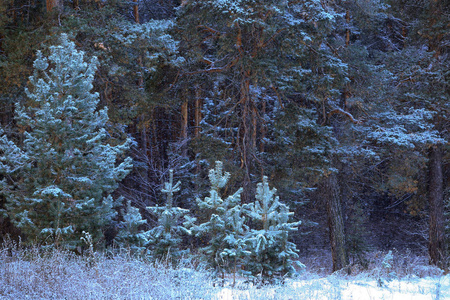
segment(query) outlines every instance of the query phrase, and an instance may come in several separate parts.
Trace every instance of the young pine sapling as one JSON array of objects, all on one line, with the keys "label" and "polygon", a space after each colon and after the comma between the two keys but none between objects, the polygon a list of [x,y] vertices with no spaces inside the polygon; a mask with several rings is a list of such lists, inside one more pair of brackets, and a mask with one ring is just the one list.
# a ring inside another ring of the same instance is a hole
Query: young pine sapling
[{"label": "young pine sapling", "polygon": [[[183,234],[190,235],[191,231],[184,225],[188,224],[186,216],[189,212],[189,210],[173,206],[173,193],[179,192],[181,183],[178,181],[174,186],[173,181],[173,170],[170,170],[169,182],[165,182],[164,188],[161,191],[167,195],[165,206],[161,207],[157,206],[147,207],[150,212],[157,216],[158,220],[157,226],[153,228],[149,231],[149,240],[148,244],[150,249],[151,254],[154,259],[169,259],[173,264],[185,252],[180,249]],[[182,223],[181,218],[185,219],[185,223]]]}]

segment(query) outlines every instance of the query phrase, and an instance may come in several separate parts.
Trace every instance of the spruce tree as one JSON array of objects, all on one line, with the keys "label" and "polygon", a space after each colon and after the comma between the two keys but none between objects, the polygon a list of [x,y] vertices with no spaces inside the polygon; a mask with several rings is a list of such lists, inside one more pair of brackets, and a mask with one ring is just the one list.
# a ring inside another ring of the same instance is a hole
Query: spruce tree
[{"label": "spruce tree", "polygon": [[[96,57],[86,60],[82,51],[78,51],[66,35],[62,35],[60,44],[49,48],[48,58],[39,51],[34,62],[35,73],[29,78],[30,88],[25,90],[29,100],[28,105],[17,105],[15,118],[23,134],[23,145],[21,149],[27,162],[17,172],[20,178],[15,183],[15,188],[7,191],[7,199],[6,210],[13,223],[21,229],[30,242],[35,241],[52,244],[62,244],[70,249],[81,245],[80,237],[83,231],[90,232],[95,244],[103,237],[102,228],[108,224],[115,215],[113,199],[111,193],[118,187],[118,182],[126,176],[132,166],[131,159],[122,157],[129,147],[129,141],[122,143],[112,140],[107,131],[108,121],[107,109],[98,109],[99,95],[91,92],[92,84],[98,63]],[[8,164],[15,164],[11,156],[6,154],[3,142],[1,159]]]},{"label": "spruce tree", "polygon": [[173,206],[173,193],[178,192],[180,189],[181,182],[179,180],[174,186],[173,181],[173,170],[170,170],[170,174],[169,181],[165,183],[164,187],[161,191],[167,195],[165,206],[161,207],[157,206],[151,207],[147,207],[148,210],[158,217],[158,224],[148,232],[149,238],[149,243],[148,243],[153,259],[169,259],[174,264],[178,258],[179,259],[184,252],[179,248],[182,241],[182,234],[190,235],[190,230],[183,225],[181,219],[185,218],[185,224],[188,223],[186,214],[190,211],[189,210]]},{"label": "spruce tree", "polygon": [[279,197],[275,196],[276,188],[270,189],[267,177],[265,175],[262,183],[258,183],[255,197],[256,201],[245,206],[247,214],[253,219],[257,228],[250,231],[249,239],[252,243],[251,248],[251,254],[246,266],[247,274],[263,282],[267,281],[272,282],[281,279],[285,276],[292,276],[297,273],[294,267],[294,263],[299,267],[304,266],[295,260],[298,256],[295,244],[288,240],[289,232],[296,231],[301,222],[290,222],[289,219],[294,213],[289,211],[289,207],[279,201]]}]

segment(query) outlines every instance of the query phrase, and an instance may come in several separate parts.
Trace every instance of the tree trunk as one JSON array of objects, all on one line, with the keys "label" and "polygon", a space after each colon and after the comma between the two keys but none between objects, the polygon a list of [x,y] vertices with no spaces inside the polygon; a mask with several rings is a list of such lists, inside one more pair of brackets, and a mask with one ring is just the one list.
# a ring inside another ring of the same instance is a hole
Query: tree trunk
[{"label": "tree trunk", "polygon": [[4,37],[0,31],[0,54],[6,54],[4,49],[3,48],[3,43]]},{"label": "tree trunk", "polygon": [[46,8],[47,12],[52,12],[53,10],[57,10],[62,11],[62,0],[46,0]]},{"label": "tree trunk", "polygon": [[188,126],[188,102],[186,99],[181,105],[181,139],[186,140],[188,136],[187,130]]},{"label": "tree trunk", "polygon": [[347,24],[346,32],[345,43],[347,47],[350,45],[350,28],[349,30],[350,22],[350,14],[348,9],[346,12],[346,26]]},{"label": "tree trunk", "polygon": [[200,127],[202,116],[201,112],[202,108],[201,94],[200,87],[201,86],[197,85],[195,87],[195,120],[194,137],[197,138],[199,137],[201,132]]},{"label": "tree trunk", "polygon": [[181,107],[181,132],[179,137],[181,141],[181,145],[182,155],[187,158],[188,149],[187,149],[188,129],[188,100],[186,99],[182,102]]},{"label": "tree trunk", "polygon": [[444,208],[443,185],[443,176],[442,167],[443,159],[441,150],[439,146],[432,146],[429,151],[429,176],[428,197],[430,209],[429,230],[429,247],[430,263],[438,266],[443,268],[444,235]]},{"label": "tree trunk", "polygon": [[241,195],[241,199],[242,203],[249,203],[251,198],[250,192],[252,183],[250,178],[252,154],[253,154],[256,146],[253,142],[252,125],[252,114],[253,112],[250,101],[250,71],[243,71],[244,76],[241,83],[240,96],[240,102],[242,109],[241,121],[239,126],[240,130],[238,141],[240,149],[241,161],[240,168],[244,171],[242,185],[243,191]]},{"label": "tree trunk", "polygon": [[134,3],[133,8],[133,14],[135,21],[135,23],[139,24],[140,23],[139,14],[138,4],[138,0],[133,0]]},{"label": "tree trunk", "polygon": [[148,126],[146,122],[146,116],[144,115],[141,120],[142,124],[141,135],[142,151],[144,156],[143,159],[146,165],[142,172],[141,178],[142,182],[141,181],[142,186],[140,190],[141,190],[145,191],[144,196],[145,194],[144,203],[146,204],[150,203],[150,199],[147,195],[150,195],[149,186],[149,169],[151,168],[150,161],[151,159],[149,151],[149,146],[147,127]]},{"label": "tree trunk", "polygon": [[333,272],[345,268],[348,264],[348,260],[346,251],[344,225],[341,206],[340,195],[337,180],[335,174],[331,174],[325,180],[324,188],[327,190],[327,198],[326,202],[327,210],[329,231],[333,265]]},{"label": "tree trunk", "polygon": [[[266,137],[266,123],[264,118],[262,118],[261,131],[261,137],[259,140],[259,149],[260,153],[264,153],[265,151],[265,146],[264,141]],[[264,116],[265,116],[266,112],[266,102],[263,102],[262,104],[262,108],[261,115]],[[262,179],[265,174],[264,167],[264,165],[262,162],[260,165],[261,174],[260,174]]]}]

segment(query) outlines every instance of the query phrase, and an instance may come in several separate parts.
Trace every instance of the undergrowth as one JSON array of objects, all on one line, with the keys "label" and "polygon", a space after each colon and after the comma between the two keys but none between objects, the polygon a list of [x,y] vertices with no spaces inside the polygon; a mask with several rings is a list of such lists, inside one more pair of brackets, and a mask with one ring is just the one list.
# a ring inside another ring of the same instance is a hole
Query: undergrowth
[{"label": "undergrowth", "polygon": [[70,252],[56,249],[48,250],[43,250],[36,247],[24,249],[19,248],[15,243],[10,242],[2,247],[0,251],[0,299],[135,299],[209,299],[212,292],[209,278],[207,272],[194,271],[189,262],[181,262],[177,268],[173,268],[164,262],[149,262],[141,258],[130,255],[128,251],[112,254],[89,253],[83,257]]},{"label": "undergrowth", "polygon": [[[352,285],[359,289],[363,284],[365,290],[381,288],[384,292],[381,296],[394,296],[394,290],[401,287],[423,294],[432,295],[431,299],[444,299],[444,286],[450,285],[450,276],[441,276],[442,272],[438,269],[427,265],[426,258],[396,251],[388,252],[374,252],[368,255],[368,269],[364,269],[356,265],[352,266],[353,275],[342,273],[326,274],[326,264],[329,260],[325,255],[301,259],[308,267],[298,278],[287,280],[284,285],[270,286],[255,286],[241,278],[235,288],[231,287],[231,277],[226,278],[229,282],[224,287],[218,286],[200,262],[190,258],[179,260],[176,268],[167,261],[153,262],[137,256],[133,256],[131,251],[124,250],[104,253],[87,251],[82,255],[60,249],[44,249],[37,247],[24,248],[11,241],[7,241],[0,249],[0,299],[179,299],[348,299],[359,298],[358,294],[349,290]],[[421,277],[434,278],[423,285]]]}]

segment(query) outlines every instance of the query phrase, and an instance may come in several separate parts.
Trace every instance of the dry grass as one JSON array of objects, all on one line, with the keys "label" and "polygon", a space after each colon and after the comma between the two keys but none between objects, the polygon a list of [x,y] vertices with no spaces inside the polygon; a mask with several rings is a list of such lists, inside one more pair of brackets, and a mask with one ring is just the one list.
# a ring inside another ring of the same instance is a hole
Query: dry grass
[{"label": "dry grass", "polygon": [[[354,264],[352,275],[336,273],[332,275],[328,272],[329,258],[325,252],[315,257],[306,258],[303,262],[307,265],[307,269],[296,280],[288,280],[284,285],[259,287],[244,283],[243,277],[235,288],[230,287],[231,278],[224,288],[214,285],[207,272],[198,269],[197,264],[188,261],[175,269],[163,263],[156,264],[132,256],[126,252],[108,256],[103,254],[96,253],[80,256],[67,251],[57,250],[44,251],[36,248],[22,249],[10,241],[0,248],[0,299],[177,299],[318,299],[357,299],[362,286],[373,293],[378,293],[377,284],[381,277],[383,281],[383,294],[376,294],[384,298],[394,296],[394,287],[411,294],[430,295],[431,299],[439,299],[440,288],[450,291],[450,277],[441,277],[441,271],[427,265],[426,257],[418,257],[408,253],[399,253],[394,251],[389,270],[382,264],[388,252],[374,252],[368,256],[369,269],[363,269]],[[433,279],[420,280],[426,276]]]},{"label": "dry grass", "polygon": [[155,264],[125,254],[117,254],[109,258],[103,255],[97,254],[93,257],[81,257],[65,251],[58,250],[42,251],[35,248],[24,250],[9,246],[3,247],[0,252],[0,299],[142,299],[207,299],[212,297],[210,280],[205,272],[197,272],[185,266],[176,270],[161,263]]},{"label": "dry grass", "polygon": [[[428,262],[429,258],[425,253],[421,255],[407,250],[402,252],[394,249],[392,252],[393,257],[392,262],[392,267],[389,271],[396,275],[396,277],[401,278],[415,276],[421,278],[429,276],[438,276],[442,274],[442,270],[434,266],[430,266]],[[329,250],[319,250],[306,257],[302,257],[300,260],[306,267],[306,273],[301,277],[314,275],[322,277],[329,276],[332,272],[332,262],[331,255]],[[352,274],[348,277],[369,276],[377,276],[383,269],[383,262],[389,251],[373,251],[364,255],[364,265],[357,262],[352,262],[350,268]],[[343,276],[348,274],[343,270],[338,274]]]}]

